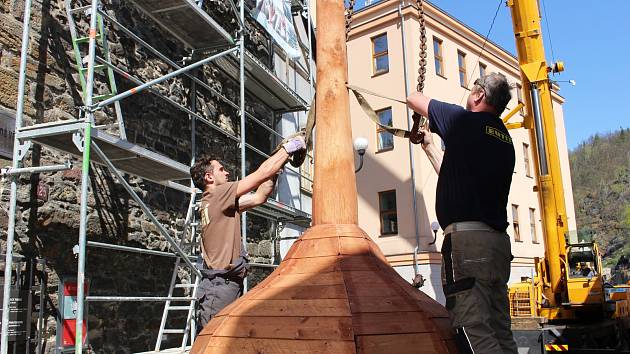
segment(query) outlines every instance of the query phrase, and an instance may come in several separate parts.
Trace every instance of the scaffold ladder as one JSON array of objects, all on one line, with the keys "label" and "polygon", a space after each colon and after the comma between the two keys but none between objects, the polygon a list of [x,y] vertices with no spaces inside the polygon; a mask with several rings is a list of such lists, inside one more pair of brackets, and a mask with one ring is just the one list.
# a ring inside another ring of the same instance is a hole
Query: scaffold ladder
[{"label": "scaffold ladder", "polygon": [[[197,290],[201,279],[192,271],[189,272],[191,278],[189,283],[178,282],[178,278],[180,266],[182,260],[179,256],[175,262],[169,288],[168,297],[170,299],[165,302],[161,323],[155,346],[155,352],[159,352],[165,335],[172,334],[178,334],[182,335],[181,349],[185,350],[189,337],[192,343],[196,334],[195,314]],[[196,195],[193,193],[187,215],[185,228],[180,243],[181,248],[188,249],[192,254],[197,245],[197,228],[198,224],[194,217],[198,204],[194,202]],[[168,318],[171,312],[180,312],[183,311],[188,311],[184,328],[166,328]],[[180,300],[178,300],[173,296],[176,289],[188,290],[188,295]],[[188,305],[172,305],[172,302],[188,302]],[[189,230],[190,241],[187,241],[187,235],[186,230]]]},{"label": "scaffold ladder", "polygon": [[[91,9],[90,5],[74,8],[72,8],[72,0],[65,0],[65,2],[68,24],[72,40],[72,45],[77,69],[82,90],[82,96],[85,103],[86,99],[86,77],[89,65],[94,65],[94,71],[101,73],[106,76],[109,92],[92,96],[92,102],[96,103],[115,96],[118,92],[112,67],[104,64],[95,65],[95,58],[84,57],[81,51],[81,45],[86,45],[89,43],[90,35],[80,36],[77,27],[74,16],[78,13],[82,12],[89,16]],[[111,63],[111,59],[107,37],[107,31],[101,14],[97,13],[97,30],[95,34],[96,42],[104,59],[107,63]],[[119,134],[122,139],[126,140],[124,122],[119,100],[114,103],[114,108],[119,128]]]}]

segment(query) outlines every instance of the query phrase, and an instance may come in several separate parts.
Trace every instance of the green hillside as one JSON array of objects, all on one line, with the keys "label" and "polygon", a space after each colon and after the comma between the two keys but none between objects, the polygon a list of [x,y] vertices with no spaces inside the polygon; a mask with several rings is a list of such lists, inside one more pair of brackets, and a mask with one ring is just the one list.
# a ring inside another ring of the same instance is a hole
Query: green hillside
[{"label": "green hillside", "polygon": [[604,259],[604,266],[614,265],[622,254],[630,257],[630,129],[623,129],[604,135],[595,135],[579,145],[576,149],[570,152],[571,173],[578,231],[579,237],[588,239],[592,236],[593,240],[599,243]]}]

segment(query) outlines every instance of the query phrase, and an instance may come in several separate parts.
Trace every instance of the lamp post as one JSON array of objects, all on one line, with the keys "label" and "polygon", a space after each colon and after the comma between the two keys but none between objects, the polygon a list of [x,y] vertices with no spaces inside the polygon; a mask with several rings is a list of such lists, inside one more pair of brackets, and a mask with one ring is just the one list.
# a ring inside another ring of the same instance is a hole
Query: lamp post
[{"label": "lamp post", "polygon": [[359,166],[355,169],[355,173],[359,172],[362,169],[364,160],[364,155],[368,146],[368,141],[366,138],[362,137],[358,137],[354,140],[353,144],[354,148],[358,154],[359,156]]},{"label": "lamp post", "polygon": [[439,230],[440,226],[438,222],[437,221],[433,221],[431,224],[431,228],[434,234],[434,240],[428,245],[432,245],[436,243],[437,237],[437,231]]}]

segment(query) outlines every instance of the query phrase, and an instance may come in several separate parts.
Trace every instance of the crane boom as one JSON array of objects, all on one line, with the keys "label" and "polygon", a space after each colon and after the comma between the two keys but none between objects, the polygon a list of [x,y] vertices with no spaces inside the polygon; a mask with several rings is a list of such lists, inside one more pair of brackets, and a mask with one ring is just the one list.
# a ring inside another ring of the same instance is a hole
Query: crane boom
[{"label": "crane boom", "polygon": [[542,223],[544,228],[545,258],[547,273],[544,294],[551,308],[560,306],[566,297],[566,286],[563,280],[566,274],[566,246],[565,235],[568,229],[564,194],[551,93],[551,83],[549,79],[549,67],[546,62],[542,34],[538,0],[508,0],[507,4],[511,11],[523,89],[526,98],[527,115],[522,125],[531,131],[533,149],[541,208]]}]

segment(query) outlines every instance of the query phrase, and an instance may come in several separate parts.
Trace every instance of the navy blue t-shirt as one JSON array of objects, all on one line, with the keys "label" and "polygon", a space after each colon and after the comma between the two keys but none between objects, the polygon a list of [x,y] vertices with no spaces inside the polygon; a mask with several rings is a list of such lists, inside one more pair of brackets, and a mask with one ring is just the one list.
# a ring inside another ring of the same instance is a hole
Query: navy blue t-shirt
[{"label": "navy blue t-shirt", "polygon": [[430,129],[441,137],[446,147],[438,179],[436,205],[436,211],[439,223],[443,229],[453,222],[472,221],[481,221],[500,231],[505,231],[508,225],[507,218],[507,201],[515,163],[515,153],[511,137],[500,118],[493,114],[485,112],[470,112],[459,106],[438,101],[433,99],[429,105],[429,115]]}]

